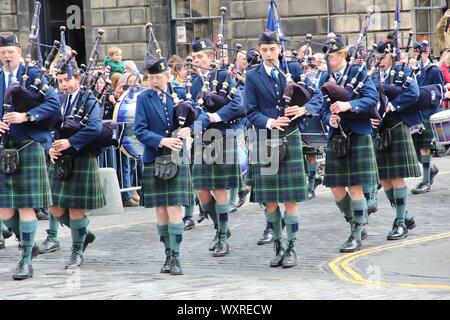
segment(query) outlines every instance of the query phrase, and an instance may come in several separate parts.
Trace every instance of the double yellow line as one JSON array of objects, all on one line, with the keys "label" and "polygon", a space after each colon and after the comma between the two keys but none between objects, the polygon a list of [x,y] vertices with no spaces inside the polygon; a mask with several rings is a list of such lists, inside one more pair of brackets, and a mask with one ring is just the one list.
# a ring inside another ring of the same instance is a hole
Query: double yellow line
[{"label": "double yellow line", "polygon": [[381,286],[385,287],[394,286],[414,288],[450,290],[450,285],[440,284],[428,284],[406,283],[390,282],[367,279],[362,276],[352,268],[350,264],[359,258],[389,250],[406,247],[435,240],[440,240],[450,238],[450,232],[443,233],[405,241],[398,243],[381,246],[367,249],[348,254],[338,257],[330,262],[329,266],[339,279],[349,282],[362,285],[366,285]]}]

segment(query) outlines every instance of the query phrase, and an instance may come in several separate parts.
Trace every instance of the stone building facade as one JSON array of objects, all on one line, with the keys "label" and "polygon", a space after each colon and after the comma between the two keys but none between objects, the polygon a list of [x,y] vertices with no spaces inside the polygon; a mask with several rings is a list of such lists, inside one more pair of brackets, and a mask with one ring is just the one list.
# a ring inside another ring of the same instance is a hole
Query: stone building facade
[{"label": "stone building facade", "polygon": [[[119,46],[123,51],[123,58],[142,62],[147,50],[145,24],[151,21],[164,54],[171,53],[187,54],[189,42],[198,37],[217,38],[220,20],[218,16],[219,7],[223,6],[227,8],[225,19],[225,42],[232,46],[239,43],[248,48],[256,45],[258,34],[264,29],[268,6],[268,0],[76,0],[42,0],[44,16],[41,23],[41,30],[47,30],[43,42],[50,43],[57,34],[58,24],[64,24],[64,15],[67,21],[71,20],[76,11],[64,12],[65,8],[74,5],[80,7],[81,21],[81,28],[68,30],[70,35],[69,44],[84,49],[83,60],[88,56],[94,42],[97,29],[102,27],[105,31],[99,55],[104,56],[108,46]],[[395,0],[279,0],[278,10],[288,42],[288,47],[297,48],[303,43],[306,33],[312,33],[313,41],[320,42],[330,30],[345,35],[349,44],[355,42],[365,18],[367,7],[372,6],[375,11],[372,24],[369,29],[368,44],[384,38],[389,30],[393,30],[395,17]],[[401,0],[401,29],[405,39],[410,28],[418,31],[418,37],[428,37],[434,40],[434,26],[448,5],[447,0]],[[33,7],[33,0],[1,0],[0,5],[0,32],[17,32],[22,44],[26,46]]]}]

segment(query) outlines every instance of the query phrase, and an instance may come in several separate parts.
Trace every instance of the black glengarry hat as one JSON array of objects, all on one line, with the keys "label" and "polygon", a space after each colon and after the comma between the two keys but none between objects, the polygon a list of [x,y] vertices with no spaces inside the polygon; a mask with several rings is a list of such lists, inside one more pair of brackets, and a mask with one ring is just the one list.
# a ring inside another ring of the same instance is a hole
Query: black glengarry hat
[{"label": "black glengarry hat", "polygon": [[145,60],[145,62],[146,68],[149,74],[157,74],[169,71],[170,70],[166,58],[163,57],[159,58],[153,57],[155,56],[148,55]]},{"label": "black glengarry hat", "polygon": [[206,50],[214,50],[214,45],[211,40],[206,38],[201,38],[203,39],[195,40],[192,43],[192,52],[198,52]]},{"label": "black glengarry hat", "polygon": [[13,46],[20,46],[16,35],[12,34],[0,34],[0,47]]},{"label": "black glengarry hat", "polygon": [[330,33],[325,40],[322,48],[322,52],[325,53],[327,52],[329,48],[331,48],[329,52],[330,53],[336,52],[341,50],[345,48],[344,41],[342,35],[337,35],[333,33]]},{"label": "black glengarry hat", "polygon": [[280,44],[280,40],[276,32],[271,31],[267,31],[261,33],[258,40],[258,45],[265,44]]}]

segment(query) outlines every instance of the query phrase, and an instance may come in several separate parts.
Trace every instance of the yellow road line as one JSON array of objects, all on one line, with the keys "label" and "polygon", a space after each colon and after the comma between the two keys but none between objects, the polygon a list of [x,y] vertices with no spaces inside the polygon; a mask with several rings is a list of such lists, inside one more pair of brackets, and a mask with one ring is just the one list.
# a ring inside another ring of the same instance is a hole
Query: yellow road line
[{"label": "yellow road line", "polygon": [[399,243],[390,244],[363,250],[343,255],[336,258],[329,263],[329,266],[339,279],[349,282],[364,285],[392,286],[396,286],[414,288],[439,289],[450,290],[450,285],[430,284],[405,283],[378,281],[366,279],[353,269],[351,268],[350,263],[361,257],[393,249],[400,248],[431,241],[450,238],[450,232],[449,232],[423,237],[411,240],[403,241]]}]

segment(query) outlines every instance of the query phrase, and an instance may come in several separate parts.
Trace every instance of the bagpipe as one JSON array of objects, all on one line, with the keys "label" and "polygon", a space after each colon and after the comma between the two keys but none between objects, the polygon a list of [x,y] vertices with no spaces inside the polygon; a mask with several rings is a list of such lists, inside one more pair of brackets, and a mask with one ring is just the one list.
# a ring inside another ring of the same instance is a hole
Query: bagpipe
[{"label": "bagpipe", "polygon": [[[168,95],[173,100],[174,104],[174,115],[176,120],[181,128],[191,126],[195,121],[198,117],[200,113],[199,109],[193,105],[191,92],[192,82],[192,57],[186,57],[186,65],[188,69],[186,81],[186,100],[179,99],[178,95],[173,87],[169,84],[170,95]],[[153,29],[153,25],[149,22],[146,26],[148,33],[147,57],[153,56],[151,53],[152,42],[156,49],[155,51],[158,58],[162,58],[161,50],[158,42],[155,36]]]},{"label": "bagpipe", "polygon": [[[29,70],[32,60],[31,56],[34,42],[38,44],[39,32],[39,23],[41,8],[40,2],[36,1],[34,5],[34,11],[28,43],[27,54],[25,60],[25,69],[20,83],[15,77],[11,86],[9,86],[5,93],[4,100],[4,108],[10,110],[22,113],[25,113],[43,103],[46,95],[50,87],[47,85],[42,85],[42,79],[48,71],[59,49],[60,43],[55,41],[51,50],[47,57],[45,62],[41,68],[38,76],[28,89],[26,85],[29,78]],[[30,127],[39,130],[49,130],[56,122],[58,117],[54,117],[38,122],[25,122]],[[7,67],[11,70],[10,62],[6,61]]]}]

